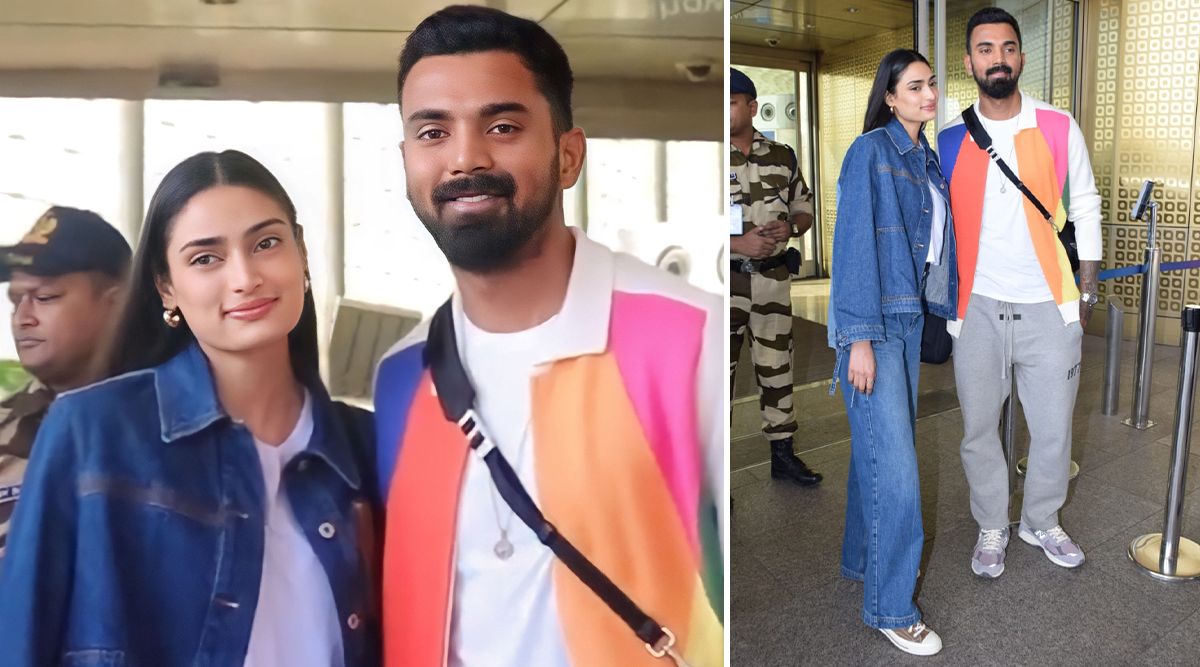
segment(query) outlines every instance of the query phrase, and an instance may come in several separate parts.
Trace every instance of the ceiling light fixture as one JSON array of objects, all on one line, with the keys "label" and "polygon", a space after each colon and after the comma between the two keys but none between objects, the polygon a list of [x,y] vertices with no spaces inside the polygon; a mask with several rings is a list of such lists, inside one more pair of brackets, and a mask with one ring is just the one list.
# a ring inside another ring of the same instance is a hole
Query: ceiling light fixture
[{"label": "ceiling light fixture", "polygon": [[853,6],[849,6],[845,9],[848,13],[855,14],[859,12],[859,8]]}]

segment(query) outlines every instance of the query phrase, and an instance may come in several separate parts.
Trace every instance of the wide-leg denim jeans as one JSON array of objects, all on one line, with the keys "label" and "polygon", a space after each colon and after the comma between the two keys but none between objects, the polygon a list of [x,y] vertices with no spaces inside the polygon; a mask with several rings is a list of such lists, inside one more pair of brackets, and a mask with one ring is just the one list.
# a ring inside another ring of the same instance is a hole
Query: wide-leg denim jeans
[{"label": "wide-leg denim jeans", "polygon": [[884,315],[885,340],[872,342],[877,370],[872,394],[859,393],[847,380],[848,355],[841,361],[839,375],[851,431],[851,459],[847,485],[847,502],[841,568],[841,575],[864,583],[862,619],[873,628],[908,627],[922,618],[913,598],[923,542],[923,534],[918,471],[914,437],[923,314]]}]

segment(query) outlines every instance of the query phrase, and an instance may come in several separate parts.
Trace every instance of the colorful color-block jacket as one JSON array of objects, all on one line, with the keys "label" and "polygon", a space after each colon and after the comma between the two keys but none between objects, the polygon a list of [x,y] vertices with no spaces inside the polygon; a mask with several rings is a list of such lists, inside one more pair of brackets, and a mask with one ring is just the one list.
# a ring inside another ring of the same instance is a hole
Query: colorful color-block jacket
[{"label": "colorful color-block jacket", "polygon": [[[1085,139],[1077,123],[1069,114],[1022,93],[1017,132],[1013,141],[1017,165],[1011,165],[1021,180],[1054,216],[1056,226],[1061,229],[1069,216],[1075,225],[1078,254],[1081,261],[1102,259],[1100,198],[1096,188]],[[958,320],[949,322],[950,332],[957,335],[970,298],[978,259],[985,189],[989,173],[990,158],[972,139],[960,115],[938,134],[938,146],[943,172],[950,183],[950,198],[958,251],[959,293]],[[1077,321],[1079,292],[1065,251],[1056,233],[1031,202],[1024,198],[1023,204],[1035,253],[1049,288],[1065,322]],[[993,171],[994,178],[1005,177]]]},{"label": "colorful color-block jacket", "polygon": [[[533,448],[539,503],[548,520],[650,615],[676,633],[680,653],[695,667],[723,664],[721,531],[726,519],[725,487],[722,300],[626,255],[616,254],[573,229],[576,239],[574,266],[560,317],[570,322],[571,335],[551,342],[553,359],[531,380]],[[385,355],[378,369],[375,390],[380,479],[386,511],[383,602],[386,665],[390,667],[438,667],[447,664],[452,615],[458,504],[469,447],[461,431],[442,413],[423,354],[430,329],[424,323]],[[573,666],[658,665],[630,629],[560,562],[554,562],[552,584],[560,623]],[[497,623],[512,622],[503,608],[496,608]],[[456,294],[452,305],[461,317],[461,304]]]}]

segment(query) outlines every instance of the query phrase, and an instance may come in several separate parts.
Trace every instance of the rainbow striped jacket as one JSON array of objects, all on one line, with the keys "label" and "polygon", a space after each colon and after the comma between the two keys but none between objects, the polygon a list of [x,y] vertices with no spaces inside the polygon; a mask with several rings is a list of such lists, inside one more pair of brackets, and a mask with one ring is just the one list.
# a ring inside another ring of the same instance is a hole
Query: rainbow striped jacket
[{"label": "rainbow striped jacket", "polygon": [[[1014,144],[1017,165],[1010,165],[1022,181],[1054,217],[1056,226],[1061,229],[1069,215],[1075,226],[1079,260],[1101,260],[1102,254],[1100,198],[1096,188],[1085,139],[1076,122],[1069,114],[1022,93],[1022,101]],[[985,188],[989,172],[990,157],[975,144],[960,115],[939,132],[937,145],[943,173],[950,183],[950,199],[958,252],[959,288],[958,320],[949,322],[951,333],[956,335],[964,319],[972,290],[979,251]],[[1079,292],[1064,249],[1056,232],[1026,198],[1023,202],[1034,250],[1052,295],[1066,322],[1077,321]]]},{"label": "rainbow striped jacket", "polygon": [[[721,298],[693,288],[672,275],[610,250],[572,229],[576,239],[574,266],[560,316],[570,322],[571,335],[550,342],[554,358],[531,380],[533,452],[538,470],[536,496],[547,519],[649,614],[676,634],[678,649],[694,667],[720,666],[723,660],[723,529],[727,513],[725,478],[724,316]],[[390,350],[378,366],[375,395],[380,477],[386,520],[382,591],[385,663],[388,667],[438,667],[447,664],[451,629],[459,495],[469,448],[461,431],[442,414],[423,355],[429,329],[426,322]],[[665,664],[651,657],[627,626],[558,561],[551,572],[556,610],[574,667]],[[496,608],[497,623],[507,622],[506,609]],[[462,315],[457,294],[452,306]]]}]

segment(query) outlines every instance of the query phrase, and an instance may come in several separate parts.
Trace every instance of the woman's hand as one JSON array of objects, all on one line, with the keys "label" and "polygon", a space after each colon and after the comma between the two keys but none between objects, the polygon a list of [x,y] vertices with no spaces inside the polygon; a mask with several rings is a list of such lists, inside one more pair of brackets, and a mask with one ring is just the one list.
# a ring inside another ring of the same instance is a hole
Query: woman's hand
[{"label": "woman's hand", "polygon": [[876,365],[870,341],[856,341],[851,346],[848,370],[848,381],[858,391],[867,394],[872,392],[875,379]]}]

